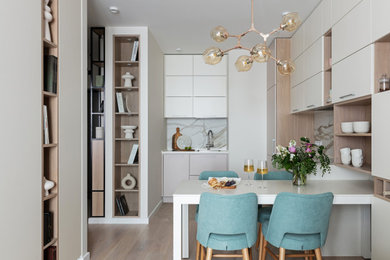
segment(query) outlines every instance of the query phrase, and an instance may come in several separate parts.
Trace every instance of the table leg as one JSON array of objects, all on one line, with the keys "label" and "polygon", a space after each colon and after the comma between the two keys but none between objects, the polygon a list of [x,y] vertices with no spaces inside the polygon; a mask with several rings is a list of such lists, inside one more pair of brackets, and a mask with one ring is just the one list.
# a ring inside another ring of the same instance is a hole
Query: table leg
[{"label": "table leg", "polygon": [[182,219],[182,204],[174,199],[173,208],[173,259],[176,260],[181,260],[182,248]]},{"label": "table leg", "polygon": [[183,204],[182,207],[182,258],[189,258],[189,223],[188,208],[188,204]]}]

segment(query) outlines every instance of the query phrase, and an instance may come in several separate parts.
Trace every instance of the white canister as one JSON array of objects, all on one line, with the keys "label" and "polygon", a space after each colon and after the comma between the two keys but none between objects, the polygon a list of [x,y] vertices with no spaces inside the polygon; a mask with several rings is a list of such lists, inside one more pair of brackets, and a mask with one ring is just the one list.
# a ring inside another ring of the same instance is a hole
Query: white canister
[{"label": "white canister", "polygon": [[341,150],[340,148],[341,158],[341,162],[345,165],[350,165],[351,161],[351,149],[349,148],[342,148]]},{"label": "white canister", "polygon": [[95,139],[103,139],[104,137],[104,127],[96,127],[95,129],[96,133],[95,137],[97,138]]},{"label": "white canister", "polygon": [[353,149],[352,151],[351,149],[352,159],[352,165],[355,167],[361,167],[363,164],[363,156],[362,149]]}]

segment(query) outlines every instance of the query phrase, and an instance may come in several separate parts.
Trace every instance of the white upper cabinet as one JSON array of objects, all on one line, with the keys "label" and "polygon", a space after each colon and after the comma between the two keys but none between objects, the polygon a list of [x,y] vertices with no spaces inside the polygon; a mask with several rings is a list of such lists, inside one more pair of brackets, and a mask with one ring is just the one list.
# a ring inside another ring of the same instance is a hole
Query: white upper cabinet
[{"label": "white upper cabinet", "polygon": [[191,97],[165,97],[165,117],[170,118],[180,118],[193,117],[193,98]]},{"label": "white upper cabinet", "polygon": [[327,32],[332,28],[332,0],[322,0],[322,1],[318,8],[321,9],[322,13],[322,20],[321,35],[323,35]]},{"label": "white upper cabinet", "polygon": [[227,58],[226,56],[222,58],[221,62],[215,65],[210,65],[205,63],[203,59],[202,55],[194,55],[193,58],[194,75],[227,75]]},{"label": "white upper cabinet", "polygon": [[304,107],[304,96],[303,94],[305,90],[304,89],[304,85],[301,84],[291,88],[290,96],[291,108],[291,112],[294,113],[302,111]]},{"label": "white upper cabinet", "polygon": [[194,96],[226,96],[227,92],[227,77],[225,76],[194,76]]},{"label": "white upper cabinet", "polygon": [[193,87],[192,89],[193,81],[193,77],[191,76],[166,76],[165,79],[165,96],[192,96],[193,94]]},{"label": "white upper cabinet", "polygon": [[294,61],[304,50],[304,43],[305,31],[304,23],[295,33],[292,37],[291,40],[291,59]]},{"label": "white upper cabinet", "polygon": [[374,45],[372,44],[336,64],[332,68],[332,98],[334,103],[371,94],[373,93],[373,79],[372,81],[374,65],[373,63]]},{"label": "white upper cabinet", "polygon": [[[363,0],[331,0],[332,3],[331,4],[332,12],[331,10],[332,20],[332,25],[336,24],[339,20],[358,4]],[[375,1],[377,0],[373,0]],[[383,0],[385,1],[387,0]]]},{"label": "white upper cabinet", "polygon": [[194,97],[194,117],[197,118],[222,118],[227,117],[227,101],[226,97]]},{"label": "white upper cabinet", "polygon": [[390,104],[390,92],[384,92],[377,94],[373,95],[372,100],[372,175],[390,180],[390,171],[388,162],[389,158],[388,153],[388,147],[390,143],[390,122],[389,118]]},{"label": "white upper cabinet", "polygon": [[372,38],[374,42],[386,35],[390,33],[390,22],[389,15],[390,5],[390,1],[388,0],[372,0],[371,2],[372,24]]},{"label": "white upper cabinet", "polygon": [[165,55],[164,61],[165,75],[193,75],[193,55]]},{"label": "white upper cabinet", "polygon": [[305,92],[300,94],[305,97],[304,98],[304,110],[312,109],[314,108],[321,107],[323,104],[323,96],[324,72],[321,72],[312,77],[306,81],[304,83],[304,88]]},{"label": "white upper cabinet", "polygon": [[[371,11],[370,13],[371,1],[369,0],[363,0],[359,5],[354,8],[347,14],[336,24],[332,27],[332,63],[334,64],[345,58],[355,52],[370,44],[371,42]],[[342,1],[336,1],[339,2],[344,2]]]}]

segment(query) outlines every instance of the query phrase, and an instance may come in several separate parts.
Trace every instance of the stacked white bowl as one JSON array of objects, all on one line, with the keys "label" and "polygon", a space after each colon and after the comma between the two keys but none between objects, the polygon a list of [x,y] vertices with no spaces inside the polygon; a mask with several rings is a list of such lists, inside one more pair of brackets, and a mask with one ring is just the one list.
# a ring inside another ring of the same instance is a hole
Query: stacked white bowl
[{"label": "stacked white bowl", "polygon": [[370,129],[370,122],[368,121],[357,121],[353,122],[342,122],[341,125],[341,129],[343,133],[354,133],[352,132],[359,133],[368,133]]}]

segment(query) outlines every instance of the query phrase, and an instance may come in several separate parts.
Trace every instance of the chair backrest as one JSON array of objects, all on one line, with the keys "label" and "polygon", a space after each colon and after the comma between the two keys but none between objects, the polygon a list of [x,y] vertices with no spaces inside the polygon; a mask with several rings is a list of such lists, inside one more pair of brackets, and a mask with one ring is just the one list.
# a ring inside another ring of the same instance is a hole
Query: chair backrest
[{"label": "chair backrest", "polygon": [[[264,174],[263,179],[266,180],[292,180],[292,176],[293,177],[291,173],[287,171],[272,171],[267,174]],[[257,180],[261,180],[261,174],[255,174],[254,179]]]},{"label": "chair backrest", "polygon": [[278,194],[275,201],[270,218],[267,234],[266,232],[265,236],[266,240],[276,247],[280,247],[283,239],[286,234],[320,234],[320,243],[322,244],[317,247],[322,247],[325,243],[327,237],[329,222],[334,196],[331,192],[321,194],[309,195],[283,192]]},{"label": "chair backrest", "polygon": [[236,172],[232,171],[204,171],[200,173],[199,180],[208,180],[210,176],[211,177],[225,177],[238,178],[238,174]]},{"label": "chair backrest", "polygon": [[242,234],[246,234],[247,243],[249,248],[256,242],[257,236],[257,223],[258,201],[256,193],[251,193],[235,195],[222,195],[210,193],[202,193],[200,199],[198,220],[197,229],[197,239],[203,246],[208,247],[208,240],[211,234],[231,235]]}]

